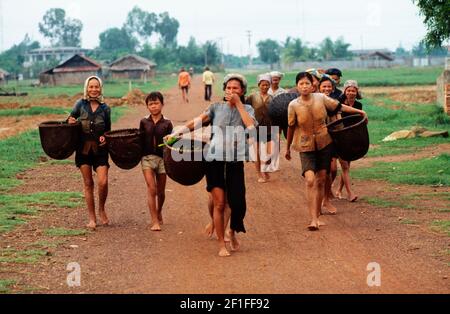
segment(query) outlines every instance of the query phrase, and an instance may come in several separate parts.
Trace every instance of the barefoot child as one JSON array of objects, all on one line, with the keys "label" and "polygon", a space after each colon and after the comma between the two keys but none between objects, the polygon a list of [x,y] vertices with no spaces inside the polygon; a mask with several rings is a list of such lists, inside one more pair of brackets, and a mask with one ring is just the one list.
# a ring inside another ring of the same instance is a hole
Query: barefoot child
[{"label": "barefoot child", "polygon": [[288,110],[288,120],[289,124],[287,146],[286,159],[291,161],[291,144],[295,150],[300,152],[300,156],[303,170],[301,174],[305,177],[306,183],[306,194],[308,207],[311,217],[311,222],[308,228],[311,231],[319,230],[320,223],[319,218],[321,212],[322,202],[324,197],[326,177],[329,173],[332,153],[332,140],[326,127],[326,116],[336,114],[340,109],[342,112],[358,114],[366,116],[365,112],[339,103],[338,101],[318,93],[312,93],[313,79],[312,75],[306,72],[300,72],[296,78],[297,89],[300,97],[290,103]]},{"label": "barefoot child", "polygon": [[152,92],[147,97],[145,101],[150,114],[149,116],[141,120],[140,125],[140,130],[143,140],[143,157],[141,162],[144,177],[147,185],[148,193],[148,202],[151,218],[151,231],[161,231],[161,226],[163,223],[162,211],[165,199],[166,174],[163,159],[163,149],[158,145],[163,144],[163,137],[171,133],[173,128],[171,121],[164,118],[162,114],[162,109],[164,105],[164,100],[163,95],[159,92]]},{"label": "barefoot child", "polygon": [[85,83],[83,99],[77,102],[68,119],[68,123],[73,124],[80,120],[82,128],[80,145],[76,152],[75,162],[82,175],[84,184],[84,192],[89,214],[89,222],[87,227],[91,229],[95,229],[97,225],[96,215],[95,210],[93,170],[97,173],[99,208],[99,214],[102,225],[108,225],[109,221],[105,209],[105,205],[108,193],[108,171],[109,167],[108,158],[108,151],[105,145],[106,143],[104,133],[111,130],[111,111],[108,105],[103,102],[103,95],[102,82],[100,78],[93,76],[87,79]]}]

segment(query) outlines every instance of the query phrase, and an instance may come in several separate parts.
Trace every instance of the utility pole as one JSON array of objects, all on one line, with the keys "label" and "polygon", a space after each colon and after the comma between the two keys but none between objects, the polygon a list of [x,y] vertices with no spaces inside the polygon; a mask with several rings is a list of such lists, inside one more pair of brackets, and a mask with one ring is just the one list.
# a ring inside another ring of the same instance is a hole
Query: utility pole
[{"label": "utility pole", "polygon": [[252,63],[252,52],[251,48],[252,38],[252,33],[249,29],[247,32],[249,48],[249,64],[251,67]]}]

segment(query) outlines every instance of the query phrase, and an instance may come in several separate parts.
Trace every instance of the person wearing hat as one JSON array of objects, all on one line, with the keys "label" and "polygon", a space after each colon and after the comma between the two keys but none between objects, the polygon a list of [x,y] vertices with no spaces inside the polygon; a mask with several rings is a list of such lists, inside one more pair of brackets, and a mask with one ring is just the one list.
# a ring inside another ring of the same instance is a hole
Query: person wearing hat
[{"label": "person wearing hat", "polygon": [[341,83],[341,79],[343,75],[341,70],[336,68],[331,68],[326,71],[325,74],[329,75],[335,82],[335,88],[333,92],[331,93],[330,97],[335,99],[339,99],[340,96],[341,98],[342,92],[338,87]]},{"label": "person wearing hat", "polygon": [[209,106],[201,115],[187,123],[175,133],[168,136],[167,140],[199,129],[203,126],[212,125],[209,147],[205,157],[207,190],[212,195],[214,208],[214,225],[219,245],[219,256],[226,257],[231,255],[225,243],[225,229],[224,212],[227,201],[231,209],[230,238],[231,251],[237,251],[241,247],[235,234],[241,232],[245,233],[244,219],[246,212],[244,161],[248,161],[249,149],[247,138],[250,134],[250,140],[255,137],[257,123],[255,117],[254,109],[249,105],[245,105],[245,96],[247,89],[247,80],[241,74],[229,74],[224,79],[223,89],[225,93],[223,101]]},{"label": "person wearing hat", "polygon": [[296,81],[299,97],[290,103],[288,109],[288,120],[289,126],[288,130],[286,158],[289,162],[292,159],[291,154],[291,147],[300,153],[302,168],[302,175],[305,177],[307,201],[308,207],[311,217],[311,222],[308,228],[311,231],[319,230],[321,223],[319,219],[321,214],[322,204],[324,198],[326,178],[330,171],[330,165],[333,149],[333,142],[326,126],[326,120],[328,115],[333,115],[340,111],[352,114],[358,114],[367,117],[365,112],[342,104],[338,101],[319,93],[313,93],[313,87],[314,77],[309,73],[305,72],[301,72],[296,76]]},{"label": "person wearing hat", "polygon": [[[362,99],[359,89],[358,81],[353,80],[349,80],[345,82],[343,94],[340,100],[342,103],[350,107],[360,110],[362,110],[363,106],[361,102],[357,101]],[[342,191],[345,185],[347,196],[347,200],[351,202],[355,202],[358,200],[358,196],[351,191],[350,166],[350,162],[348,161],[340,160],[342,171],[339,187],[336,193],[336,197],[342,200]],[[342,111],[342,119],[352,114],[350,114]]]},{"label": "person wearing hat", "polygon": [[[270,155],[273,147],[271,129],[271,120],[268,113],[269,105],[273,98],[268,92],[271,85],[271,75],[269,73],[265,74],[259,75],[257,80],[259,91],[252,94],[247,98],[246,103],[252,106],[255,112],[255,117],[258,123],[257,132],[258,136],[255,167],[258,175],[258,183],[266,183],[270,178],[268,171],[268,167],[267,163],[272,161],[270,158],[264,158],[264,168],[261,164],[261,156],[266,157]],[[263,155],[262,153],[264,146],[266,151]]]},{"label": "person wearing hat", "polygon": [[90,229],[95,229],[97,225],[94,194],[94,183],[92,169],[97,173],[99,209],[99,214],[102,225],[109,225],[109,220],[106,214],[105,208],[108,192],[108,171],[110,166],[108,161],[109,157],[104,134],[111,130],[111,109],[104,101],[102,80],[96,76],[90,76],[85,82],[83,98],[76,103],[67,121],[70,124],[76,124],[78,119],[81,124],[80,145],[76,152],[75,162],[82,175],[84,184],[84,193],[89,215],[89,222],[86,226]]},{"label": "person wearing hat", "polygon": [[271,86],[268,92],[268,94],[272,96],[273,98],[277,97],[277,96],[287,92],[286,90],[280,87],[280,83],[284,76],[284,74],[280,72],[276,71],[274,71],[269,74],[271,78]]}]

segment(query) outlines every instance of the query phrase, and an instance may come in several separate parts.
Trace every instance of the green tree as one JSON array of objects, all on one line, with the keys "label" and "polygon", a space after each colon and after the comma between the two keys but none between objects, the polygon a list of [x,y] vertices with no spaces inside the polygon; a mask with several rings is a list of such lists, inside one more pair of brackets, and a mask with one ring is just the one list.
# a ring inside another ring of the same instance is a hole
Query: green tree
[{"label": "green tree", "polygon": [[175,47],[177,43],[176,40],[177,35],[180,24],[175,18],[171,18],[167,12],[164,12],[158,15],[158,21],[156,25],[156,29],[159,33],[161,37],[161,42],[164,47]]},{"label": "green tree", "polygon": [[450,6],[450,0],[413,0],[414,3],[417,4],[420,10],[421,14],[425,17],[424,22],[426,24],[428,32],[424,40],[426,47],[430,50],[433,48],[440,48],[444,43],[446,41],[450,39],[450,24],[449,20]]},{"label": "green tree", "polygon": [[64,30],[60,40],[61,46],[80,47],[81,47],[81,38],[80,36],[83,26],[81,21],[76,19],[67,19],[65,23]]},{"label": "green tree", "polygon": [[332,38],[326,37],[322,42],[319,47],[319,54],[321,58],[328,61],[328,60],[332,60],[335,54],[335,50],[334,43],[331,39]]},{"label": "green tree", "polygon": [[202,49],[203,48],[198,45],[193,37],[191,37],[186,47],[182,46],[178,47],[178,55],[179,63],[186,66],[195,65],[199,66],[203,64],[204,60],[204,54]]},{"label": "green tree", "polygon": [[100,42],[99,47],[102,51],[109,52],[121,52],[134,53],[138,43],[137,39],[126,31],[124,28],[110,28],[103,32],[99,36]]},{"label": "green tree", "polygon": [[220,63],[220,53],[216,43],[211,41],[207,41],[203,46],[202,49],[204,53],[205,60],[204,61],[204,65],[216,65]]},{"label": "green tree", "polygon": [[257,46],[261,60],[265,63],[271,64],[270,65],[271,69],[273,69],[273,65],[278,62],[280,61],[281,48],[278,42],[275,41],[271,39],[267,39],[265,40],[257,42]]},{"label": "green tree", "polygon": [[141,39],[145,43],[147,43],[151,36],[156,31],[157,23],[157,15],[154,13],[146,12],[139,8],[140,7],[135,6],[128,14],[127,19],[123,27],[131,34]]},{"label": "green tree", "polygon": [[348,50],[351,45],[352,44],[345,43],[344,39],[341,37],[334,42],[334,57],[338,59],[342,59],[351,57],[352,55],[352,53]]},{"label": "green tree", "polygon": [[49,39],[52,46],[68,46],[81,47],[81,42],[80,36],[83,26],[81,20],[66,18],[66,14],[65,10],[58,8],[52,8],[47,11],[43,17],[43,21],[39,23],[39,30],[41,34],[45,37]]},{"label": "green tree", "polygon": [[0,54],[0,67],[13,74],[23,73],[23,64],[25,60],[24,55],[29,51],[35,49],[40,48],[39,42],[35,41],[31,41],[27,34],[24,39],[18,44],[13,46],[9,49]]},{"label": "green tree", "polygon": [[304,61],[311,60],[311,49],[298,38],[294,39],[290,37],[288,37],[285,42],[282,51],[282,58],[285,63],[291,64],[297,61]]}]

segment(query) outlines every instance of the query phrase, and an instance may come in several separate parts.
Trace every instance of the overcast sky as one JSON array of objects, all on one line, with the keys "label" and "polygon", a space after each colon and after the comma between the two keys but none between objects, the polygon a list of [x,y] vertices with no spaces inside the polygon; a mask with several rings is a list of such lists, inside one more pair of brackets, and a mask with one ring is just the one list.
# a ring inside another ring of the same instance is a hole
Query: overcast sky
[{"label": "overcast sky", "polygon": [[80,19],[83,23],[82,42],[84,48],[93,48],[98,45],[98,35],[109,27],[121,27],[129,11],[136,5],[144,10],[159,13],[166,11],[180,22],[178,37],[178,43],[184,46],[192,35],[200,43],[210,40],[216,40],[220,46],[220,37],[222,40],[224,53],[232,53],[238,55],[249,55],[247,31],[252,31],[252,55],[256,55],[255,42],[269,38],[283,41],[287,36],[298,37],[314,46],[328,36],[334,40],[341,36],[348,42],[352,44],[351,49],[386,48],[394,50],[401,43],[405,48],[409,49],[420,41],[427,32],[417,7],[409,0],[340,0],[184,0],[128,0],[119,2],[102,0],[0,0],[0,14],[3,18],[3,37],[0,33],[0,50],[4,50],[21,41],[27,32],[32,39],[39,40],[44,46],[48,44],[39,33],[38,24],[48,9],[57,7],[65,9],[69,17]]}]

